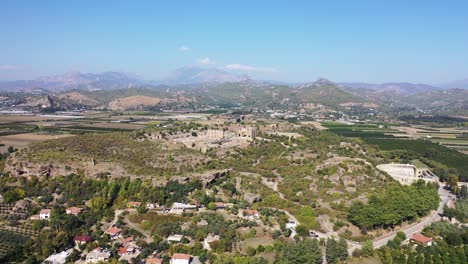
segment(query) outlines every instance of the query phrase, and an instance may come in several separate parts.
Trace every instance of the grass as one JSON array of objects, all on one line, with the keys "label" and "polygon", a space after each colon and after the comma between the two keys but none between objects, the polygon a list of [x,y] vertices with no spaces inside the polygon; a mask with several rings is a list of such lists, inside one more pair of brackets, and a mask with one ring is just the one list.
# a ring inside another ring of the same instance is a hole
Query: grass
[{"label": "grass", "polygon": [[188,220],[188,218],[176,215],[160,215],[156,213],[151,212],[144,214],[130,215],[129,218],[130,221],[137,224],[140,224],[141,228],[152,233],[155,233],[156,228],[161,225],[165,224],[174,223],[180,222],[180,223],[184,222]]},{"label": "grass", "polygon": [[[202,153],[197,151],[183,148],[175,148],[169,151],[163,150],[161,144],[149,141],[139,142],[133,139],[131,133],[122,133],[114,132],[103,134],[88,134],[45,141],[32,144],[29,148],[19,152],[18,155],[22,155],[27,161],[38,163],[54,163],[71,164],[79,162],[88,162],[94,159],[99,165],[99,162],[113,162],[122,165],[125,170],[136,175],[170,175],[193,171],[203,165],[206,160]],[[170,157],[172,162],[167,162]]]}]

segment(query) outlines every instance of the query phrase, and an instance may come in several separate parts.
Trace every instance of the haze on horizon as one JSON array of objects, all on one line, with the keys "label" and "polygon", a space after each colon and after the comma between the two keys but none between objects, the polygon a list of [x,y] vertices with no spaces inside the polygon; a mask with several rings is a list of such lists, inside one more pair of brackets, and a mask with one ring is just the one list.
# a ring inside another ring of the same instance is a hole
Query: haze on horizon
[{"label": "haze on horizon", "polygon": [[0,80],[32,79],[40,76],[60,74],[70,71],[94,72],[119,71],[137,74],[146,79],[159,79],[175,69],[187,65],[218,68],[260,79],[296,82],[313,80],[320,76],[339,81],[384,82],[401,81],[435,83],[468,78],[468,1],[393,1],[385,3],[378,1],[297,1],[277,3],[268,1],[140,1],[133,3],[126,1],[19,1],[4,2],[0,3]]}]

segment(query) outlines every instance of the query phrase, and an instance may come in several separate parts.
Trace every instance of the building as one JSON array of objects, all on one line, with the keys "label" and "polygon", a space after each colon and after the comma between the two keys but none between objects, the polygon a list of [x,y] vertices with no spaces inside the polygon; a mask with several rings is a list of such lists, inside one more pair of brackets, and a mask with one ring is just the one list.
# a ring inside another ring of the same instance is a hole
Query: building
[{"label": "building", "polygon": [[431,246],[432,244],[432,238],[427,237],[421,234],[415,234],[411,237],[411,241],[419,245],[426,246]]},{"label": "building", "polygon": [[71,214],[76,216],[80,214],[83,210],[83,208],[75,207],[71,207],[66,209],[66,214]]},{"label": "building", "polygon": [[246,218],[250,220],[254,220],[258,218],[259,218],[260,215],[258,211],[256,210],[245,210],[244,209],[243,214]]},{"label": "building", "polygon": [[163,259],[161,258],[149,257],[145,260],[145,264],[161,264],[163,263]]},{"label": "building", "polygon": [[118,228],[114,227],[111,227],[105,231],[105,234],[107,234],[112,238],[110,239],[115,239],[119,237],[121,233],[122,230]]},{"label": "building", "polygon": [[146,206],[147,209],[156,209],[160,207],[159,204],[155,203],[147,203]]},{"label": "building", "polygon": [[86,255],[86,263],[92,263],[107,262],[109,259],[111,255],[111,253],[110,252],[106,250],[102,250],[99,248],[97,248],[90,252]]},{"label": "building", "polygon": [[189,204],[181,203],[176,202],[176,204],[175,202],[171,208],[170,212],[173,213],[181,213],[188,210],[197,210],[198,206]]},{"label": "building", "polygon": [[39,218],[42,219],[48,219],[50,218],[51,210],[52,209],[42,209],[41,211],[40,209]]},{"label": "building", "polygon": [[143,203],[141,202],[136,202],[132,201],[134,202],[128,202],[127,204],[127,208],[137,208]]},{"label": "building", "polygon": [[176,234],[169,236],[167,239],[168,242],[180,243],[182,241],[183,237],[184,236],[179,234]]},{"label": "building", "polygon": [[390,164],[383,164],[377,165],[377,169],[385,172],[391,176],[392,178],[396,180],[402,184],[411,184],[419,180],[423,180],[429,182],[437,182],[438,180],[434,174],[428,170],[421,170],[417,169],[413,164],[408,164],[388,163]]},{"label": "building", "polygon": [[186,254],[177,253],[173,255],[170,261],[170,264],[191,264],[193,259],[192,255]]},{"label": "building", "polygon": [[257,129],[254,127],[243,127],[239,129],[238,128],[237,133],[236,131],[238,137],[245,137],[251,139],[255,139],[257,136]]},{"label": "building", "polygon": [[203,244],[203,248],[210,251],[211,249],[211,243],[219,241],[219,235],[213,235],[209,234],[204,240]]},{"label": "building", "polygon": [[91,236],[83,235],[79,236],[75,236],[74,239],[75,244],[78,246],[85,244],[89,242],[91,242],[92,238]]},{"label": "building", "polygon": [[129,255],[130,255],[136,252],[136,249],[131,247],[121,247],[118,249],[118,253],[120,256]]}]

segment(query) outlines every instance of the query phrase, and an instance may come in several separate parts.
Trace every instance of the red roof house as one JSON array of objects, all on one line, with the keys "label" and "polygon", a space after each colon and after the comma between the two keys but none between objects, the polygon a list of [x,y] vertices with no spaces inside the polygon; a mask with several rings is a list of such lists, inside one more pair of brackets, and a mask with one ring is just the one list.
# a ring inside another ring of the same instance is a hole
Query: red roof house
[{"label": "red roof house", "polygon": [[432,245],[432,238],[427,237],[421,234],[414,234],[410,240],[418,244],[426,246],[427,244],[428,246]]},{"label": "red roof house", "polygon": [[122,230],[116,227],[111,227],[105,231],[105,233],[111,235],[109,236],[114,239],[121,235],[120,234]]},{"label": "red roof house", "polygon": [[80,235],[82,236],[75,236],[74,239],[76,245],[80,245],[85,244],[91,241],[93,237],[85,235]]}]

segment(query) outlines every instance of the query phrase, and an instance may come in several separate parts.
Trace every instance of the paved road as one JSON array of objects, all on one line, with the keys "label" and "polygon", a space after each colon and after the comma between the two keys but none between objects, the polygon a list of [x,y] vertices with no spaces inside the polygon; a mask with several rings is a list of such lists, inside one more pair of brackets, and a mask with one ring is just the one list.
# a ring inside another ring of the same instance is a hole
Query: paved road
[{"label": "paved road", "polygon": [[[387,244],[388,241],[394,239],[397,231],[403,231],[407,237],[411,237],[413,234],[421,232],[424,228],[432,223],[440,220],[444,205],[446,205],[453,195],[450,194],[450,192],[444,189],[442,183],[438,191],[441,200],[438,209],[429,216],[422,219],[420,222],[414,223],[408,226],[401,230],[398,230],[379,238],[373,240],[373,244],[375,248],[379,248]],[[356,249],[362,249],[362,244],[358,242],[347,240],[348,246],[348,251],[350,255]],[[324,233],[316,232],[321,238],[339,237],[335,232]]]}]

